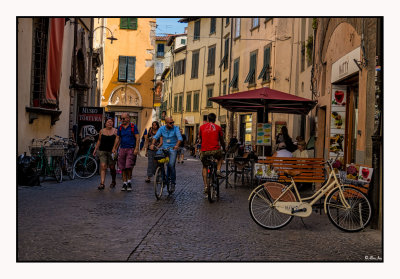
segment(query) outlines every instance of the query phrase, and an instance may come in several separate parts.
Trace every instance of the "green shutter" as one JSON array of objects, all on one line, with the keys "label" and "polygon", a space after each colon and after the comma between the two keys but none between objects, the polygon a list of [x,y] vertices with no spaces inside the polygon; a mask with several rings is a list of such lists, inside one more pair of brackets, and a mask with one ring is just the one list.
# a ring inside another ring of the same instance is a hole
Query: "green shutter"
[{"label": "green shutter", "polygon": [[126,81],[127,77],[127,57],[125,56],[119,56],[119,65],[118,80],[121,81]]},{"label": "green shutter", "polygon": [[128,18],[120,18],[120,29],[127,29],[128,27]]},{"label": "green shutter", "polygon": [[136,57],[127,57],[127,63],[128,61],[127,70],[127,81],[132,82],[136,81],[135,80],[135,69]]},{"label": "green shutter", "polygon": [[178,101],[178,97],[176,94],[174,97],[174,106],[173,111],[176,112],[177,112]]},{"label": "green shutter", "polygon": [[137,18],[128,18],[128,29],[135,30],[137,30]]}]

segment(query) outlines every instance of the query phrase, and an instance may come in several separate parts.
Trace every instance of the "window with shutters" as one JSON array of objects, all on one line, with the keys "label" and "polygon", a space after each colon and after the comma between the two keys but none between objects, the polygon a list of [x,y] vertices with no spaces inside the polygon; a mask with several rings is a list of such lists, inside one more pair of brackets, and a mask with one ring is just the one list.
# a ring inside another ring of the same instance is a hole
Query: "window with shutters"
[{"label": "window with shutters", "polygon": [[198,112],[199,110],[199,92],[197,91],[198,92],[194,92],[193,99],[193,112]]},{"label": "window with shutters", "polygon": [[210,34],[212,34],[216,33],[216,18],[211,18],[210,27]]},{"label": "window with shutters", "polygon": [[229,38],[228,36],[225,40],[224,47],[224,55],[221,60],[219,67],[222,67],[222,65],[224,66],[224,70],[226,70],[228,66],[228,62],[229,48]]},{"label": "window with shutters", "polygon": [[178,95],[178,112],[182,112],[183,106],[183,93],[179,94]]},{"label": "window with shutters", "polygon": [[238,84],[239,68],[239,63],[240,59],[238,57],[234,62],[234,70],[232,79],[229,84],[229,87],[236,88],[238,88]]},{"label": "window with shutters", "polygon": [[186,112],[191,112],[192,104],[192,93],[190,92],[188,92],[186,96]]},{"label": "window with shutters", "polygon": [[200,20],[199,20],[195,22],[194,25],[194,40],[196,40],[200,39]]},{"label": "window with shutters", "polygon": [[270,65],[270,59],[271,45],[269,45],[264,48],[264,52],[263,67],[258,77],[258,79],[262,78],[262,82],[269,82],[270,80],[270,74],[271,70]]},{"label": "window with shutters", "polygon": [[185,59],[181,59],[183,60],[176,61],[174,64],[174,76],[176,76],[183,75],[185,72]]},{"label": "window with shutters", "polygon": [[250,55],[250,63],[249,72],[245,80],[245,82],[249,83],[249,85],[253,85],[256,83],[255,74],[256,70],[257,52],[252,52]]},{"label": "window with shutters", "polygon": [[207,71],[207,75],[214,75],[215,73],[215,57],[216,45],[209,47],[208,52],[208,56]]},{"label": "window with shutters", "polygon": [[157,57],[161,58],[164,57],[164,44],[158,44],[157,47]]},{"label": "window with shutters", "polygon": [[223,81],[223,85],[222,94],[223,96],[227,94],[227,80],[225,80]]},{"label": "window with shutters", "polygon": [[136,57],[128,56],[119,56],[119,66],[118,77],[118,81],[125,82],[131,82],[131,83],[135,82],[135,69]]},{"label": "window with shutters", "polygon": [[212,97],[213,97],[213,87],[207,87],[207,100],[206,107],[208,107],[209,108],[213,106],[213,102],[209,99]]},{"label": "window with shutters", "polygon": [[198,78],[199,61],[199,51],[197,51],[192,53],[192,65],[191,74],[191,78]]},{"label": "window with shutters", "polygon": [[226,26],[229,25],[230,21],[230,18],[226,18],[225,20],[225,24]]},{"label": "window with shutters", "polygon": [[174,101],[173,112],[176,113],[178,112],[178,96],[177,93],[174,97]]},{"label": "window with shutters", "polygon": [[235,38],[241,37],[240,36],[240,28],[241,20],[240,18],[236,18],[235,21]]},{"label": "window with shutters", "polygon": [[138,24],[137,18],[120,18],[120,29],[126,29],[133,30],[137,30]]},{"label": "window with shutters", "polygon": [[259,27],[259,18],[252,18],[251,23],[252,21],[251,29],[253,29]]}]

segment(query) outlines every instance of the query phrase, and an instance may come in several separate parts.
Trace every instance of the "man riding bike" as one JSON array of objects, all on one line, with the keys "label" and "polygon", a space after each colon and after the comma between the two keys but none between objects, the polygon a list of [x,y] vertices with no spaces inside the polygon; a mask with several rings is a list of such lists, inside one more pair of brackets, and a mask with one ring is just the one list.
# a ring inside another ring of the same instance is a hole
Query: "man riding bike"
[{"label": "man riding bike", "polygon": [[223,155],[221,149],[221,145],[225,153],[225,144],[221,127],[215,124],[216,116],[213,112],[208,115],[208,123],[202,125],[200,128],[199,136],[201,144],[201,150],[200,159],[203,165],[202,171],[204,186],[204,193],[207,193],[207,157],[212,156],[217,160],[217,174],[220,175],[220,171],[223,161]]},{"label": "man riding bike", "polygon": [[152,143],[150,147],[151,150],[154,150],[154,146],[156,141],[162,136],[162,149],[169,149],[169,162],[167,168],[167,181],[171,184],[170,190],[174,191],[176,183],[176,172],[175,165],[177,157],[177,151],[181,142],[182,142],[182,137],[178,126],[174,126],[174,121],[171,116],[165,118],[166,125],[159,128],[157,133],[153,138]]}]

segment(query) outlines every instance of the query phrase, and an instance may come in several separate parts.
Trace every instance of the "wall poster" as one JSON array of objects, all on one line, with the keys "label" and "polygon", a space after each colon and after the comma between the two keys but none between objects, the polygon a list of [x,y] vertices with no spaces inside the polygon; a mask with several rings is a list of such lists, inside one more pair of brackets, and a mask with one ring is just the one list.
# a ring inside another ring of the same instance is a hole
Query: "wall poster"
[{"label": "wall poster", "polygon": [[336,158],[337,154],[335,153],[339,152],[339,160],[343,162],[344,152],[345,135],[346,121],[346,97],[347,93],[346,86],[332,85],[331,107],[330,122],[330,148],[329,146],[330,154],[330,158]]}]

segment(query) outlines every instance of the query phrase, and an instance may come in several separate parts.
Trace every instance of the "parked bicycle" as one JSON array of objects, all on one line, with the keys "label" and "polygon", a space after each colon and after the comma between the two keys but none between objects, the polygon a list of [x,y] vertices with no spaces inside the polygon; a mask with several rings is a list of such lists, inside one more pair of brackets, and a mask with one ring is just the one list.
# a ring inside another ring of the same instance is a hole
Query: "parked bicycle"
[{"label": "parked bicycle", "polygon": [[32,139],[30,150],[31,154],[37,162],[36,171],[39,177],[40,182],[44,182],[47,176],[54,176],[54,177],[58,183],[61,183],[63,178],[62,169],[62,158],[64,155],[64,150],[62,146],[61,147],[54,143],[54,138],[47,137],[43,139]]},{"label": "parked bicycle", "polygon": [[67,174],[72,181],[75,177],[74,164],[74,162],[78,148],[74,140],[68,138],[64,138],[57,135],[54,136],[59,139],[60,143],[61,145],[62,143],[65,153],[64,151],[64,156],[62,160],[62,163],[63,173]]},{"label": "parked bicycle", "polygon": [[[370,203],[365,195],[352,185],[342,185],[339,180],[332,166],[333,160],[329,160],[323,163],[329,167],[330,171],[328,179],[323,183],[322,187],[311,196],[304,198],[301,197],[293,178],[302,173],[288,170],[284,175],[291,179],[291,184],[287,186],[276,182],[268,182],[258,186],[252,192],[249,197],[249,208],[252,219],[260,226],[267,229],[278,229],[283,227],[288,224],[292,220],[293,216],[304,217],[309,217],[312,212],[312,207],[319,200],[325,196],[324,201],[324,211],[328,216],[330,221],[338,228],[347,232],[356,232],[365,228],[370,221],[372,212]],[[292,191],[294,188],[295,194]]]},{"label": "parked bicycle", "polygon": [[167,179],[165,168],[169,161],[169,148],[165,149],[158,149],[158,151],[155,157],[153,158],[157,161],[157,166],[155,174],[154,185],[155,197],[156,195],[157,200],[161,199],[163,192],[164,187],[166,186],[167,188],[168,194],[171,195],[174,191],[171,187],[171,185]]},{"label": "parked bicycle", "polygon": [[89,178],[93,176],[96,172],[98,167],[98,163],[93,155],[92,156],[95,145],[95,143],[93,139],[92,142],[89,147],[85,154],[78,157],[75,161],[73,167],[76,176],[80,178]]}]

